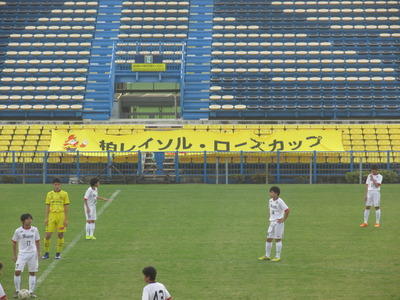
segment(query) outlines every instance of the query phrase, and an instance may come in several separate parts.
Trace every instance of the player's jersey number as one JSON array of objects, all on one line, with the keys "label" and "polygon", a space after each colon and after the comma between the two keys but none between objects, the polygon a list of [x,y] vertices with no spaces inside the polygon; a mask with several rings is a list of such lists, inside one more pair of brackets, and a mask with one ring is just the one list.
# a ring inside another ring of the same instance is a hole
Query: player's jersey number
[{"label": "player's jersey number", "polygon": [[152,300],[165,300],[164,295],[164,294],[163,290],[159,290],[158,292],[156,291]]}]

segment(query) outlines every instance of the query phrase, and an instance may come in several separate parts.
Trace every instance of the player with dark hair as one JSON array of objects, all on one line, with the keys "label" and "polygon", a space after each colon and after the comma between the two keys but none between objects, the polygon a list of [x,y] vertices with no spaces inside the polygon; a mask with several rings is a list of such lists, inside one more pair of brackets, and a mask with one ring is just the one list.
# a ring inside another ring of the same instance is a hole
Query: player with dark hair
[{"label": "player with dark hair", "polygon": [[87,190],[84,196],[84,210],[86,218],[86,240],[96,240],[96,237],[94,236],[95,226],[95,222],[97,218],[96,208],[97,200],[99,199],[105,201],[112,201],[109,199],[98,196],[98,189],[100,181],[98,178],[92,178],[90,181],[90,186]]},{"label": "player with dark hair", "polygon": [[143,288],[142,299],[143,300],[171,300],[173,299],[170,294],[166,288],[162,283],[156,282],[156,280],[157,272],[155,268],[151,266],[150,266],[143,268],[142,272],[144,276],[144,281],[148,284]]},{"label": "player with dark hair", "polygon": [[[38,271],[38,259],[40,255],[40,238],[38,229],[32,225],[33,217],[29,213],[21,215],[20,219],[23,226],[16,229],[12,238],[13,246],[13,258],[16,263],[15,268],[14,283],[16,291],[14,297],[18,297],[18,294],[21,289],[21,274],[23,271],[26,264],[28,265],[29,275],[29,291],[32,299],[37,297],[34,293],[36,282],[36,274]],[[16,254],[18,249],[18,255]]]},{"label": "player with dark hair", "polygon": [[49,259],[50,241],[53,232],[58,232],[58,238],[56,248],[56,254],[55,258],[60,260],[61,256],[61,252],[64,246],[64,233],[66,232],[68,224],[68,207],[70,203],[69,197],[67,192],[61,189],[61,183],[60,179],[56,178],[53,181],[53,190],[47,193],[46,201],[45,202],[46,206],[45,219],[46,231],[44,243],[44,249],[45,253],[43,259]]},{"label": "player with dark hair", "polygon": [[[289,208],[285,203],[280,197],[280,190],[278,186],[274,186],[269,189],[269,193],[271,198],[269,201],[270,217],[269,219],[270,223],[267,234],[266,247],[266,252],[265,256],[260,257],[259,260],[270,260],[274,262],[278,262],[281,260],[282,240],[284,232],[284,223],[288,217],[289,213]],[[276,251],[275,258],[271,259],[271,255],[272,243],[275,239]]]},{"label": "player with dark hair", "polygon": [[371,166],[371,171],[367,178],[366,182],[366,186],[364,199],[365,203],[364,218],[364,222],[359,227],[368,227],[368,220],[371,206],[375,206],[376,220],[374,227],[380,227],[380,219],[381,215],[380,204],[380,191],[383,179],[383,176],[379,172],[377,165]]}]

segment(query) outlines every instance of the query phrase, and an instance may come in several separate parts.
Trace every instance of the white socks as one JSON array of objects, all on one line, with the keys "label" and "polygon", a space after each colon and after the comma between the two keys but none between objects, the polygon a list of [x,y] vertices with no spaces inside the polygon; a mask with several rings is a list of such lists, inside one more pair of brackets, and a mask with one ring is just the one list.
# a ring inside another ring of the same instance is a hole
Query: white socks
[{"label": "white socks", "polygon": [[95,227],[95,223],[86,223],[86,236],[92,236],[94,235]]},{"label": "white socks", "polygon": [[379,209],[377,210],[376,211],[376,224],[380,224],[381,210]]},{"label": "white socks", "polygon": [[95,223],[90,223],[90,234],[91,232],[90,236],[93,236],[94,235],[95,227]]},{"label": "white socks", "polygon": [[36,277],[35,275],[31,276],[33,275],[29,275],[29,292],[32,293],[34,292],[36,284]]},{"label": "white socks", "polygon": [[274,255],[278,258],[280,258],[281,254],[282,246],[282,241],[278,241],[280,242],[276,242],[276,255]]},{"label": "white socks", "polygon": [[21,276],[18,276],[14,275],[14,281],[15,289],[17,292],[20,291],[21,281]]},{"label": "white socks", "polygon": [[266,242],[266,257],[270,257],[271,256],[272,242]]},{"label": "white socks", "polygon": [[90,229],[91,225],[90,227],[91,224],[90,223],[86,223],[86,236],[90,236]]},{"label": "white socks", "polygon": [[[370,209],[365,209],[364,212],[364,223],[368,223],[369,213],[370,215]],[[376,215],[376,224],[380,224],[381,212],[381,210],[379,209],[375,211]]]},{"label": "white socks", "polygon": [[365,209],[364,212],[364,223],[368,223],[369,213],[370,215],[370,209]]}]

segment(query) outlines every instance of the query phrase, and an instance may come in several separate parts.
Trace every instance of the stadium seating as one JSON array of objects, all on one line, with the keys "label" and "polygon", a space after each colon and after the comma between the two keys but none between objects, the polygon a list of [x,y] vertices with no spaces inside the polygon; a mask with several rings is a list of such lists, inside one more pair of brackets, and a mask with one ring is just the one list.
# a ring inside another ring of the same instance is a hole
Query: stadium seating
[{"label": "stadium seating", "polygon": [[274,1],[267,3],[260,1],[236,1],[216,0],[215,4],[213,28],[212,59],[210,98],[210,116],[217,118],[245,118],[250,117],[287,118],[298,117],[321,118],[348,118],[398,116],[399,106],[399,79],[397,66],[399,61],[399,1]]},{"label": "stadium seating", "polygon": [[[190,119],[339,119],[399,117],[400,93],[399,73],[400,53],[400,1],[389,0],[365,1],[265,1],[255,0],[119,1],[115,0],[81,1],[31,1],[1,1],[0,18],[0,117],[16,119],[108,119],[111,114],[114,77],[119,71],[124,77],[125,82],[175,82],[180,84],[182,117]],[[139,55],[157,55],[167,66],[167,72],[132,73],[130,68]]]},{"label": "stadium seating", "polygon": [[0,95],[1,109],[0,114],[1,118],[42,118],[46,117],[72,119],[81,117],[86,86],[86,79],[91,51],[91,41],[95,29],[98,1],[52,1],[48,2],[28,1],[6,1],[0,10],[0,24],[3,34],[1,38],[1,50],[4,57],[0,62],[1,78]]},{"label": "stadium seating", "polygon": [[[188,130],[225,131],[252,130],[258,133],[270,133],[276,130],[300,128],[305,129],[311,128],[316,129],[334,129],[343,131],[343,144],[346,151],[357,151],[353,155],[358,158],[362,157],[365,162],[387,162],[387,151],[398,151],[400,148],[400,125],[396,124],[378,124],[360,125],[338,124],[305,125],[303,124],[293,125],[287,124],[285,125],[185,125],[182,127]],[[51,136],[51,130],[55,129],[68,130],[75,130],[83,128],[82,125],[39,125],[0,125],[0,153],[2,158],[10,162],[13,156],[26,162],[36,161],[40,162],[43,157],[43,151],[47,151],[50,144]],[[101,130],[105,130],[109,134],[130,134],[145,130],[145,125],[117,125],[107,124],[105,125],[98,124],[94,125],[85,125],[84,129]],[[329,162],[349,162],[350,158],[350,153],[340,154],[332,154],[326,153],[326,159],[332,160]],[[276,155],[271,153],[253,155],[253,159],[272,162]],[[192,161],[191,162],[203,161],[203,156],[181,155],[182,162]],[[208,155],[211,163],[216,156],[230,157],[234,162],[240,159],[239,154],[228,154]],[[283,156],[282,161],[293,159],[298,160],[300,155],[296,154],[294,159],[293,154],[288,153]],[[395,153],[391,153],[394,162],[400,162],[400,156],[396,156]],[[66,159],[61,156],[57,153],[53,159],[65,161]],[[88,162],[95,162],[98,158],[90,156],[86,158]],[[14,154],[6,151],[16,151]],[[22,153],[18,151],[29,151],[26,153]],[[310,159],[304,156],[307,161]],[[382,151],[380,153],[372,151]]]}]

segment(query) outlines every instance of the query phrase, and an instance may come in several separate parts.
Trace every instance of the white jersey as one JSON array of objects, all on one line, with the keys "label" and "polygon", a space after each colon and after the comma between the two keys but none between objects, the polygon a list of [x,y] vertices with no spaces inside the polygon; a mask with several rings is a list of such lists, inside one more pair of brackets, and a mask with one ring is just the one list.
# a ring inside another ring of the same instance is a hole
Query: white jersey
[{"label": "white jersey", "polygon": [[380,191],[380,186],[376,187],[373,181],[372,179],[371,181],[371,176],[373,176],[373,177],[377,183],[381,184],[383,179],[383,176],[381,174],[373,175],[369,174],[367,178],[366,183],[368,186],[368,191]]},{"label": "white jersey", "polygon": [[86,192],[84,196],[84,199],[87,200],[88,206],[92,207],[96,205],[97,201],[98,193],[96,186],[95,188],[89,187]]},{"label": "white jersey", "polygon": [[17,229],[16,230],[12,238],[13,241],[18,243],[19,253],[19,254],[26,253],[36,253],[37,251],[36,245],[35,242],[40,240],[40,237],[38,229],[36,227],[32,226],[28,229],[24,229],[22,226]]},{"label": "white jersey", "polygon": [[143,300],[165,300],[172,299],[171,296],[164,285],[160,283],[156,282],[152,283],[150,283],[143,288],[142,299]]},{"label": "white jersey", "polygon": [[271,198],[269,201],[270,216],[269,221],[273,222],[284,217],[284,214],[288,207],[285,203],[281,198],[279,198],[275,200]]},{"label": "white jersey", "polygon": [[4,290],[0,282],[0,300],[5,299],[6,299],[6,295]]}]

